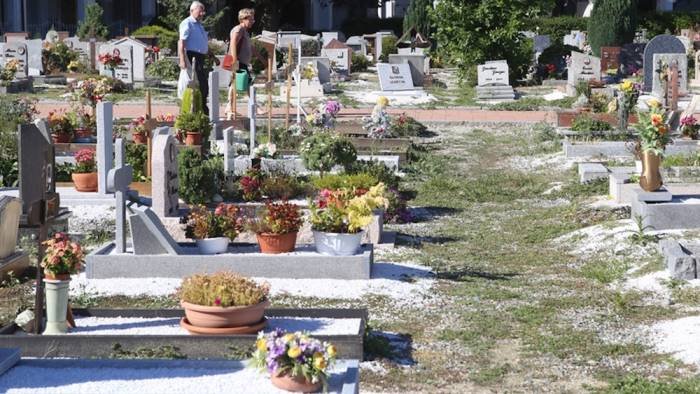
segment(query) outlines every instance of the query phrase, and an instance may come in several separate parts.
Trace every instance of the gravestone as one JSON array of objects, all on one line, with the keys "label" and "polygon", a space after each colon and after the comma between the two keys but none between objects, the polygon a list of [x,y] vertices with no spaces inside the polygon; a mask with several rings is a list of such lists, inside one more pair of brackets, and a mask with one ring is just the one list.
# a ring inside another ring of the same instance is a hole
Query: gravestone
[{"label": "gravestone", "polygon": [[9,43],[4,43],[2,64],[4,65],[11,60],[15,59],[19,61],[19,67],[15,77],[19,78],[23,78],[28,76],[28,52],[27,45],[23,42],[13,42]]},{"label": "gravestone", "polygon": [[4,259],[14,254],[15,253],[18,237],[19,223],[22,210],[22,205],[19,199],[8,196],[0,196],[0,266]]},{"label": "gravestone", "polygon": [[414,90],[410,68],[408,64],[395,64],[377,63],[377,70],[380,86],[381,91],[395,91]]},{"label": "gravestone", "polygon": [[359,54],[363,56],[367,56],[367,42],[363,37],[359,36],[352,36],[347,39],[346,43],[354,52]]},{"label": "gravestone", "polygon": [[652,94],[658,97],[664,97],[664,85],[660,79],[659,73],[655,71],[659,69],[659,62],[666,64],[670,67],[674,61],[678,63],[678,92],[681,96],[687,94],[687,58],[685,54],[662,54],[656,53],[653,58],[654,60],[653,64],[655,65],[654,70],[652,84]]},{"label": "gravestone", "polygon": [[236,170],[236,158],[248,153],[249,150],[247,144],[246,138],[249,133],[241,130],[235,130],[234,127],[230,127],[223,130],[224,150],[223,148],[224,160],[224,171],[226,175],[231,176],[237,173]]},{"label": "gravestone", "polygon": [[116,215],[115,226],[115,244],[117,253],[125,253],[126,249],[126,235],[125,231],[126,215],[126,197],[129,186],[133,178],[133,169],[130,165],[125,165],[125,157],[124,140],[119,137],[115,142],[115,167],[109,171],[107,182],[107,192],[115,194],[115,211]]},{"label": "gravestone", "polygon": [[30,35],[26,32],[6,32],[4,35],[4,42],[7,43],[14,43],[24,41],[28,39]]},{"label": "gravestone", "polygon": [[[209,90],[209,95],[208,99],[209,107],[209,114],[210,122],[218,122],[219,118],[219,79],[219,75],[217,71],[211,71],[208,78]],[[216,132],[211,133],[216,139]]]},{"label": "gravestone", "polygon": [[301,37],[301,31],[278,31],[277,34],[277,48],[288,48],[290,43],[293,49],[296,49],[298,44],[297,42]]},{"label": "gravestone", "polygon": [[656,67],[654,63],[654,55],[658,53],[669,54],[685,54],[685,48],[682,42],[674,36],[663,34],[655,37],[648,42],[644,51],[644,61],[643,65],[644,71],[644,90],[648,92],[652,90],[653,81],[654,77],[653,77]]},{"label": "gravestone", "polygon": [[621,66],[625,75],[631,75],[637,72],[643,68],[644,60],[644,52],[646,45],[645,43],[632,43],[630,44],[625,44],[621,47],[620,58]]},{"label": "gravestone", "polygon": [[133,80],[136,81],[141,82],[145,81],[145,73],[147,54],[149,47],[148,45],[141,41],[130,37],[124,37],[111,43],[112,46],[128,46],[132,48],[131,52],[133,68]]},{"label": "gravestone", "polygon": [[48,205],[53,204],[57,213],[59,203],[58,196],[55,192],[55,153],[48,127],[45,123],[36,122],[37,124],[19,125],[19,196],[22,201],[23,207],[22,211],[27,217],[28,224],[42,224],[45,218],[50,215],[52,210]]},{"label": "gravestone", "polygon": [[389,57],[389,64],[408,64],[410,69],[412,81],[414,86],[423,86],[426,72],[426,55],[412,54],[407,55],[403,54],[391,54]]},{"label": "gravestone", "polygon": [[176,146],[174,137],[170,133],[168,127],[162,127],[155,130],[152,145],[152,206],[155,213],[161,217],[174,217],[179,216],[178,197],[179,182],[178,178],[177,155],[178,151]]},{"label": "gravestone", "polygon": [[341,41],[340,33],[338,32],[321,32],[321,37],[323,45],[325,46],[333,40]]},{"label": "gravestone", "polygon": [[330,62],[335,64],[335,68],[338,70],[349,74],[351,71],[351,63],[352,49],[347,45],[335,39],[331,39],[324,47],[321,52],[321,56],[329,58]]},{"label": "gravestone", "polygon": [[134,255],[158,255],[162,254],[177,255],[181,253],[180,247],[171,237],[154,211],[146,207],[130,207],[129,222],[133,251]]},{"label": "gravestone", "polygon": [[617,70],[620,65],[620,58],[622,47],[600,47],[601,57],[601,71],[603,72],[612,69]]},{"label": "gravestone", "polygon": [[96,125],[97,142],[96,147],[96,154],[98,177],[98,194],[108,194],[107,187],[107,176],[112,167],[113,157],[114,153],[113,148],[113,104],[110,102],[100,102],[97,104]]},{"label": "gravestone", "polygon": [[90,43],[85,41],[81,41],[78,37],[69,37],[63,41],[67,46],[78,53],[80,60],[86,64],[90,64]]},{"label": "gravestone", "polygon": [[489,61],[482,65],[477,65],[478,83],[476,90],[478,100],[494,100],[499,101],[515,99],[515,93],[509,83],[509,70],[507,62],[503,59],[498,61]]},{"label": "gravestone", "polygon": [[571,63],[568,69],[567,94],[571,96],[575,96],[575,88],[578,83],[582,81],[599,80],[601,79],[601,73],[600,58],[594,56],[572,51],[571,56]]},{"label": "gravestone", "polygon": [[323,85],[331,83],[331,66],[330,59],[326,57],[307,57],[301,56],[301,64],[302,68],[309,63],[313,64],[317,71],[319,82]]},{"label": "gravestone", "polygon": [[[100,46],[98,53],[101,54],[106,54],[108,53],[120,56],[122,60],[122,64],[116,67],[114,77],[128,84],[134,83],[134,75],[133,58],[132,54],[133,48],[129,45],[120,45],[116,46],[109,44]],[[105,67],[101,62],[99,65],[99,72],[103,75],[111,75],[110,70]]]},{"label": "gravestone", "polygon": [[27,62],[28,75],[33,76],[38,76],[43,73],[42,54],[43,47],[43,43],[41,39],[26,40],[25,43],[27,46],[28,57]]}]

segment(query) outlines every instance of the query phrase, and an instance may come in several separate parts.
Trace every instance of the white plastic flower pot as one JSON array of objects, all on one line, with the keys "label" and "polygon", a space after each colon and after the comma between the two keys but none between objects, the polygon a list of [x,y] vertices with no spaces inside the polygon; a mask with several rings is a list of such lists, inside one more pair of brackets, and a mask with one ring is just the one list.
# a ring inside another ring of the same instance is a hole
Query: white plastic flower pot
[{"label": "white plastic flower pot", "polygon": [[64,334],[68,331],[68,327],[66,321],[70,280],[56,280],[44,279],[46,298],[46,319],[47,317],[46,327],[43,333],[45,335],[55,335]]},{"label": "white plastic flower pot", "polygon": [[329,233],[313,231],[315,246],[318,253],[326,255],[341,256],[348,256],[356,254],[360,246],[364,231],[353,234],[339,233]]},{"label": "white plastic flower pot", "polygon": [[199,248],[200,254],[211,255],[223,253],[227,252],[229,243],[229,239],[226,237],[219,237],[215,238],[211,238],[196,240],[197,247]]}]

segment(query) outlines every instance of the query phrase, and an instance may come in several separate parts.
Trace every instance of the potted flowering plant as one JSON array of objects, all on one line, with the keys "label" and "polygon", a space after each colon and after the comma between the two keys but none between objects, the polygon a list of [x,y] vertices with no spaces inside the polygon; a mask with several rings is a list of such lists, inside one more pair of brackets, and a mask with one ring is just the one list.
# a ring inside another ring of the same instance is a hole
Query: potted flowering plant
[{"label": "potted flowering plant", "polygon": [[18,59],[12,59],[7,62],[4,67],[0,67],[0,81],[2,86],[6,86],[15,79],[16,74],[19,69],[20,63]]},{"label": "potted flowering plant", "polygon": [[96,128],[96,117],[83,110],[83,107],[75,109],[71,114],[71,121],[74,125],[74,131],[73,142],[88,143],[92,142],[92,137]]},{"label": "potted flowering plant", "polygon": [[299,208],[297,205],[286,202],[275,203],[267,202],[264,210],[255,218],[248,222],[248,228],[255,233],[262,253],[273,254],[292,252],[295,246],[298,231],[302,224],[302,219]]},{"label": "potted flowering plant", "polygon": [[385,197],[385,187],[382,182],[372,187],[368,191],[347,189],[333,190],[325,189],[320,191],[317,199],[310,202],[310,220],[317,252],[328,255],[354,255],[360,246],[364,228],[373,220],[374,210],[388,207],[388,201]]},{"label": "potted flowering plant", "polygon": [[337,355],[337,350],[332,344],[318,340],[303,332],[287,333],[277,328],[274,332],[267,333],[259,332],[256,344],[256,350],[253,355],[251,366],[269,373],[273,385],[283,390],[295,392],[317,392],[322,388],[327,389],[328,368],[333,365]]},{"label": "potted flowering plant", "polygon": [[175,127],[178,132],[178,140],[185,140],[186,145],[201,145],[202,141],[207,139],[211,130],[211,125],[208,116],[201,112],[182,112],[175,121]]},{"label": "potted flowering plant", "polygon": [[52,138],[54,143],[70,143],[74,130],[73,125],[69,116],[62,112],[57,112],[51,111],[48,116],[48,124],[51,131]]},{"label": "potted flowering plant", "polygon": [[263,173],[259,169],[251,168],[244,175],[239,181],[239,185],[242,192],[242,196],[245,201],[256,201],[262,197],[262,192],[261,188],[263,179]]},{"label": "potted flowering plant", "polygon": [[47,322],[44,334],[61,334],[67,332],[66,316],[70,278],[70,274],[75,274],[83,266],[84,258],[84,252],[79,244],[71,241],[70,237],[63,233],[56,233],[53,237],[42,243],[47,248],[41,263],[45,276]]},{"label": "potted flowering plant", "polygon": [[213,212],[208,210],[205,206],[198,205],[192,208],[191,212],[181,219],[181,223],[185,224],[185,233],[186,237],[195,240],[199,249],[202,254],[215,254],[227,252],[229,242],[236,238],[242,228],[242,219],[237,216],[238,210],[235,205],[220,203]]},{"label": "potted flowering plant", "polygon": [[111,53],[106,53],[104,54],[100,54],[98,57],[99,62],[103,64],[104,66],[110,72],[106,75],[115,78],[115,71],[116,67],[117,67],[123,63],[123,60],[118,53],[109,54]]},{"label": "potted flowering plant", "polygon": [[129,125],[129,129],[131,133],[133,142],[136,144],[147,144],[148,140],[148,136],[145,124],[146,120],[145,116],[140,116],[132,120]]},{"label": "potted flowering plant", "polygon": [[78,151],[74,154],[76,165],[71,175],[76,191],[87,192],[93,192],[97,191],[98,185],[96,165],[95,154],[94,150],[85,148]]},{"label": "potted flowering plant", "polygon": [[93,116],[96,113],[96,109],[97,103],[101,102],[104,98],[111,90],[109,83],[103,79],[93,78],[87,78],[69,86],[72,91],[74,101],[80,102],[84,105],[89,105],[92,109]]},{"label": "potted flowering plant", "polygon": [[657,107],[652,107],[649,112],[639,113],[639,120],[636,126],[639,136],[641,147],[642,171],[640,178],[640,185],[643,190],[648,191],[654,191],[659,189],[663,184],[659,170],[663,153],[667,144],[671,142],[669,130],[663,110]]},{"label": "potted flowering plant", "polygon": [[181,325],[192,333],[197,334],[217,335],[228,334],[250,334],[264,327],[266,322],[264,315],[265,308],[269,306],[269,283],[258,284],[253,280],[232,272],[223,271],[212,274],[197,274],[184,278],[178,292],[186,317],[181,320]]},{"label": "potted flowering plant", "polygon": [[684,117],[680,120],[681,132],[682,137],[686,139],[697,139],[698,135],[698,130],[700,129],[700,125],[697,124],[697,120],[691,115],[687,115],[689,116]]}]

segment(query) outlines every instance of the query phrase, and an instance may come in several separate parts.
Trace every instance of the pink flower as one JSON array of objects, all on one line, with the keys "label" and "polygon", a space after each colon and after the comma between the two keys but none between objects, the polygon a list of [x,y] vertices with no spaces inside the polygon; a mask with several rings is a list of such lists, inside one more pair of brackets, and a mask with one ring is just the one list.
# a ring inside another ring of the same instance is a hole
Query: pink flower
[{"label": "pink flower", "polygon": [[216,306],[220,306],[221,304],[221,299],[218,297],[216,297],[214,303]]}]

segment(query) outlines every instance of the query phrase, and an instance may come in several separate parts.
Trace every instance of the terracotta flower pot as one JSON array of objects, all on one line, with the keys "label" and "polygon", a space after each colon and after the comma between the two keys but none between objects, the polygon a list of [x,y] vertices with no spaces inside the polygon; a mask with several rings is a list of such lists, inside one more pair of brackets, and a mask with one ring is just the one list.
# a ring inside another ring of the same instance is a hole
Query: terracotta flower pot
[{"label": "terracotta flower pot", "polygon": [[138,145],[147,144],[148,139],[146,135],[147,134],[136,133],[134,134],[132,134],[132,139],[134,143]]},{"label": "terracotta flower pot", "polygon": [[93,172],[89,173],[72,173],[71,176],[76,190],[82,192],[94,192],[98,190],[97,172]]},{"label": "terracotta flower pot", "polygon": [[186,135],[185,144],[190,146],[197,145],[201,145],[202,139],[202,134],[198,132],[187,132]]},{"label": "terracotta flower pot", "polygon": [[51,135],[53,140],[54,144],[61,143],[70,143],[71,139],[71,134],[69,133],[54,133]]},{"label": "terracotta flower pot", "polygon": [[220,328],[252,325],[259,322],[263,319],[265,309],[269,306],[270,302],[266,300],[257,304],[243,307],[229,307],[205,306],[193,304],[181,300],[181,306],[185,309],[185,314],[189,323],[195,326],[201,327]]},{"label": "terracotta flower pot", "polygon": [[276,387],[291,392],[295,392],[312,393],[320,391],[322,384],[320,381],[316,383],[312,383],[302,376],[301,375],[292,377],[292,376],[288,374],[276,375],[271,375],[271,382]]},{"label": "terracotta flower pot", "polygon": [[294,233],[280,234],[260,233],[256,235],[260,248],[261,252],[265,254],[275,254],[286,253],[294,251],[297,236],[297,232],[292,232]]},{"label": "terracotta flower pot", "polygon": [[61,274],[54,274],[49,272],[45,272],[44,275],[45,275],[45,279],[52,280],[59,280],[63,281],[71,279],[71,275],[67,273]]}]

